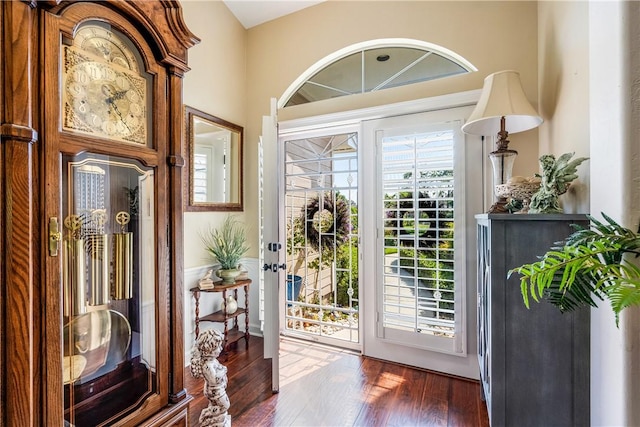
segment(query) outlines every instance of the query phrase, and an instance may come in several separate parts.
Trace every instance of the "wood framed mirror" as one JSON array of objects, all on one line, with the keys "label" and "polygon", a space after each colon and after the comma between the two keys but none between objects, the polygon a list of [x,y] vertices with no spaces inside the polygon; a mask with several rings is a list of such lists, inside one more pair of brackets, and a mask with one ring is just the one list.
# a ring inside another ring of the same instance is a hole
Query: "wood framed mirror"
[{"label": "wood framed mirror", "polygon": [[243,211],[243,127],[234,124],[191,107],[185,105],[185,114],[186,134],[188,139],[187,170],[189,175],[187,181],[188,191],[186,211]]}]

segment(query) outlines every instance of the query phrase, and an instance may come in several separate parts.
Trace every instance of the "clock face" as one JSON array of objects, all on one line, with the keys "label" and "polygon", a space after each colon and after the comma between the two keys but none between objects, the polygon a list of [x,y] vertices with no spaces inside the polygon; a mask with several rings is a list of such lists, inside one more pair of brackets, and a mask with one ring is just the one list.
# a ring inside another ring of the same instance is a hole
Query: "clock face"
[{"label": "clock face", "polygon": [[130,70],[137,72],[139,71],[138,63],[132,51],[130,46],[111,30],[99,25],[87,25],[78,30],[74,39],[73,45],[83,52],[89,53],[103,62],[111,63]]},{"label": "clock face", "polygon": [[62,88],[63,129],[120,141],[147,145],[147,80],[138,70],[138,63],[130,47],[116,36],[114,32],[99,26],[88,26],[82,28],[75,37],[73,46],[63,46]]}]

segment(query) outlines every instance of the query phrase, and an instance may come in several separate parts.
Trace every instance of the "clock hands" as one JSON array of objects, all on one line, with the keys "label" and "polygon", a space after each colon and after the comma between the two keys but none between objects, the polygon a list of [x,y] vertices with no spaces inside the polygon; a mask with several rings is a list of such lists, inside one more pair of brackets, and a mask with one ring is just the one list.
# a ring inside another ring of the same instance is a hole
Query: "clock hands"
[{"label": "clock hands", "polygon": [[111,86],[107,85],[103,85],[102,88],[102,92],[106,97],[107,95],[106,101],[107,103],[111,103],[115,100],[121,99],[124,98],[128,91],[129,90],[114,91]]},{"label": "clock hands", "polygon": [[120,120],[130,133],[132,133],[132,131],[126,123],[122,114],[118,108],[115,102],[115,101],[110,98],[107,98],[106,101],[113,109],[120,119]]},{"label": "clock hands", "polygon": [[118,100],[124,98],[128,91],[129,90],[123,90],[117,92],[107,99],[108,102],[113,102],[111,101]]},{"label": "clock hands", "polygon": [[111,85],[102,85],[101,90],[103,94],[108,97],[105,100],[106,103],[111,106],[120,119],[122,123],[130,133],[133,133],[125,121],[123,116],[114,100],[123,98],[127,91],[116,91],[115,93]]}]

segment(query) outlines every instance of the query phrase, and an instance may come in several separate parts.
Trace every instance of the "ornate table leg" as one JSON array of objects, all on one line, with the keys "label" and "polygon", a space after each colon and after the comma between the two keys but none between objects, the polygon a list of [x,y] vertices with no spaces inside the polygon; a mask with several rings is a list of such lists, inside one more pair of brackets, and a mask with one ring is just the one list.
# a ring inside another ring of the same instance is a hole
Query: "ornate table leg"
[{"label": "ornate table leg", "polygon": [[225,288],[222,292],[223,304],[224,326],[224,334],[223,351],[225,352],[227,351],[228,339],[228,318],[226,312],[226,290]]},{"label": "ornate table leg", "polygon": [[[234,324],[233,328],[236,329],[238,329],[238,318],[237,315],[234,319]],[[238,301],[238,288],[234,289],[234,298],[237,303]]]},{"label": "ornate table leg", "polygon": [[199,290],[194,292],[195,302],[195,338],[197,339],[199,335],[199,302],[200,294]]},{"label": "ornate table leg", "polygon": [[249,286],[248,284],[244,286],[245,298],[245,311],[244,315],[245,319],[245,340],[246,346],[248,349],[249,336],[250,338],[249,329],[249,297],[248,290]]}]

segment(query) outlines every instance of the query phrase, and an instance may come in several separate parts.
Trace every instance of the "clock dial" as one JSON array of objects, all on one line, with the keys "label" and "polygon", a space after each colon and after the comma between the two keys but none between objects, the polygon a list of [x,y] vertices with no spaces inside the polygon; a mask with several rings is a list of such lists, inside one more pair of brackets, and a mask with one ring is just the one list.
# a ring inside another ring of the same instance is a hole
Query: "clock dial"
[{"label": "clock dial", "polygon": [[63,115],[63,130],[79,132],[109,139],[147,145],[147,79],[138,69],[138,62],[130,44],[126,43],[113,31],[97,25],[88,25],[78,30],[72,46],[63,46],[62,93]]},{"label": "clock dial", "polygon": [[63,129],[80,131],[94,135],[142,144],[146,144],[146,80],[130,72],[109,63],[101,63],[85,58],[70,47],[65,47],[65,57],[71,65],[63,75],[65,111]]},{"label": "clock dial", "polygon": [[136,59],[129,46],[125,43],[111,30],[102,26],[96,25],[86,25],[79,30],[74,38],[73,46],[86,53],[90,53],[103,62],[108,62],[135,71],[139,71],[138,61]]}]

